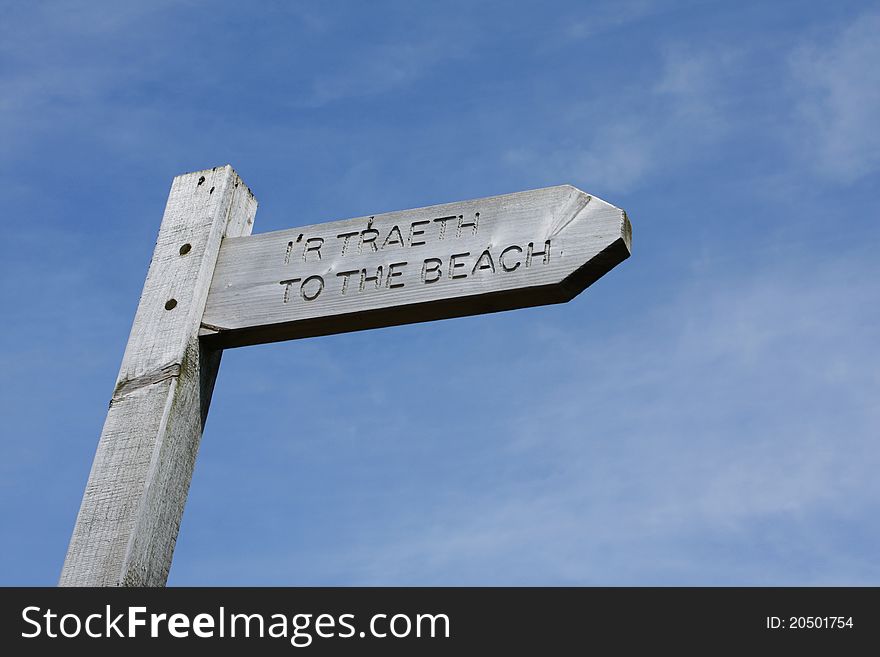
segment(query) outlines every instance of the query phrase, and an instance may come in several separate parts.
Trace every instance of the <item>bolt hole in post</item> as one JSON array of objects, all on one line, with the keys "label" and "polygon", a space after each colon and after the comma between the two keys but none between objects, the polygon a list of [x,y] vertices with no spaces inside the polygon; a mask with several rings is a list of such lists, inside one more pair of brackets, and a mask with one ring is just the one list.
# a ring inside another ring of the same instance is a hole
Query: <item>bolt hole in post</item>
[{"label": "bolt hole in post", "polygon": [[185,243],[180,247],[179,252],[180,255],[183,256],[187,254],[191,251],[191,247],[192,248],[190,243]]},{"label": "bolt hole in post", "polygon": [[173,309],[177,306],[177,302],[176,299],[172,298],[166,302],[164,306],[165,310],[169,310],[169,311]]}]

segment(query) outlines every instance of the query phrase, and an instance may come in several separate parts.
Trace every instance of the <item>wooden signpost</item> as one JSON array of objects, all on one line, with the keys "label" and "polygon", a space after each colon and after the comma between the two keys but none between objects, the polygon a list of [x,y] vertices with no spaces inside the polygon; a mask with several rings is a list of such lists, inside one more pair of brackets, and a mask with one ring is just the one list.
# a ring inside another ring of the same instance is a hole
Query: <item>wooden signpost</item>
[{"label": "wooden signpost", "polygon": [[631,227],[624,211],[568,185],[357,218],[250,236],[258,202],[228,165],[175,177],[152,259],[61,576],[61,586],[161,586],[165,584],[222,350],[232,347],[463,316],[568,301],[631,254]]}]

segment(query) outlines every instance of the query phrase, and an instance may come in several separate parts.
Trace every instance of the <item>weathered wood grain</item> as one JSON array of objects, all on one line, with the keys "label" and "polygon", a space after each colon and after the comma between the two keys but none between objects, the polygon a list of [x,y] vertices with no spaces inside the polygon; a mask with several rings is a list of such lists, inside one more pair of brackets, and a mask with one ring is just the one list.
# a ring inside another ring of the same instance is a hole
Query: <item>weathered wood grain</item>
[{"label": "weathered wood grain", "polygon": [[165,585],[221,353],[199,343],[198,331],[222,238],[249,235],[258,203],[230,165],[178,176],[173,182],[151,262],[60,579],[61,586],[158,586]]},{"label": "weathered wood grain", "polygon": [[222,348],[432,320],[568,301],[631,254],[631,227],[624,211],[568,185],[549,188],[345,220],[226,240],[221,248],[202,321],[201,334],[207,344]]}]

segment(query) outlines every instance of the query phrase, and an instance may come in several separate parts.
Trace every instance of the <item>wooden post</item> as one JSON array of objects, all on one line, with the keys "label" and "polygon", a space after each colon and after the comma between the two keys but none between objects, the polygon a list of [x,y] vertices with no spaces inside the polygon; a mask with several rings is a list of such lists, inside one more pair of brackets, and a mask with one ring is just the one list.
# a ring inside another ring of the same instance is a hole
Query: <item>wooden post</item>
[{"label": "wooden post", "polygon": [[223,348],[433,320],[569,301],[631,254],[631,226],[624,210],[567,185],[325,223],[249,237],[258,203],[230,166],[181,175],[174,179],[153,256],[60,579],[61,586],[161,586],[165,584]]},{"label": "wooden post", "polygon": [[166,581],[221,354],[200,344],[198,333],[222,238],[250,235],[257,206],[256,199],[229,165],[175,177],[173,182],[151,262],[60,578],[60,586],[163,586]]}]

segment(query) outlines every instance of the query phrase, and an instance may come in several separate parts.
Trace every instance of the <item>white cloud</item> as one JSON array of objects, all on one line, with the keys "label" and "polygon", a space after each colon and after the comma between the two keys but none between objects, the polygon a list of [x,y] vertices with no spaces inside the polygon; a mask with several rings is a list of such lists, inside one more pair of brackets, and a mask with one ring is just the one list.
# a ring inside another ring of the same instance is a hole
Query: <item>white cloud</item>
[{"label": "white cloud", "polygon": [[[877,263],[844,257],[824,265],[803,261],[767,267],[743,279],[718,279],[695,282],[676,299],[655,308],[650,323],[598,342],[548,328],[523,358],[531,364],[540,361],[556,375],[543,396],[497,427],[499,456],[478,495],[452,494],[443,506],[419,513],[419,523],[400,520],[401,533],[335,557],[337,563],[355,561],[360,583],[505,584],[785,583],[789,584],[868,583],[880,580],[872,545],[854,545],[827,528],[835,522],[870,516],[880,490],[875,474],[880,464],[876,438],[880,433],[880,358],[873,347],[880,311],[864,301],[880,294]],[[785,561],[793,552],[822,566],[813,570]],[[747,552],[759,544],[766,554],[758,561]],[[716,544],[703,556],[692,542]],[[766,527],[787,527],[777,535]]]},{"label": "white cloud", "polygon": [[880,68],[880,14],[864,14],[845,28],[830,35],[822,34],[822,41],[799,47],[791,57],[791,68],[795,83],[795,105],[800,124],[794,138],[799,155],[814,170],[836,182],[850,183],[877,172],[880,161]]},{"label": "white cloud", "polygon": [[689,164],[706,156],[706,150],[726,135],[732,122],[728,109],[731,94],[724,85],[736,71],[740,56],[737,51],[720,47],[704,50],[675,46],[664,49],[656,74],[650,83],[638,81],[614,90],[588,87],[592,96],[574,104],[567,116],[568,128],[571,135],[554,148],[523,146],[508,149],[502,158],[509,165],[543,172],[547,181],[583,182],[593,192],[633,190],[660,173]]},{"label": "white cloud", "polygon": [[463,57],[467,51],[467,36],[459,34],[453,46],[444,38],[433,38],[417,42],[404,42],[374,45],[366,44],[356,50],[357,58],[347,61],[335,71],[320,74],[313,82],[311,95],[301,103],[308,107],[320,107],[337,100],[377,95],[408,85],[418,80],[434,66],[445,60]]},{"label": "white cloud", "polygon": [[162,47],[147,47],[150,31],[155,31],[156,21],[164,17],[171,2],[165,0],[148,4],[91,2],[83,3],[21,4],[0,25],[0,55],[10,63],[1,76],[4,92],[0,98],[0,137],[6,147],[0,159],[14,161],[34,146],[35,136],[61,132],[85,131],[98,140],[113,141],[105,132],[111,129],[116,137],[132,132],[130,125],[143,115],[141,107],[120,107],[114,96],[150,76],[160,63],[168,59],[168,53]]},{"label": "white cloud", "polygon": [[663,11],[658,5],[648,0],[619,0],[611,3],[593,4],[590,8],[588,17],[579,17],[574,20],[568,20],[564,32],[570,39],[586,39],[599,34],[616,29]]},{"label": "white cloud", "polygon": [[672,171],[708,161],[733,139],[753,143],[751,169],[758,185],[772,178],[774,187],[787,186],[811,173],[832,183],[850,184],[877,172],[880,165],[880,132],[877,128],[880,111],[880,33],[880,14],[864,14],[839,29],[820,32],[821,41],[806,42],[801,38],[769,48],[761,40],[695,39],[667,43],[646,59],[644,72],[651,73],[651,83],[640,77],[622,79],[615,89],[584,87],[586,94],[567,116],[569,136],[550,147],[527,144],[508,149],[502,157],[510,166],[545,172],[547,180],[583,181],[596,191],[632,191]]}]

